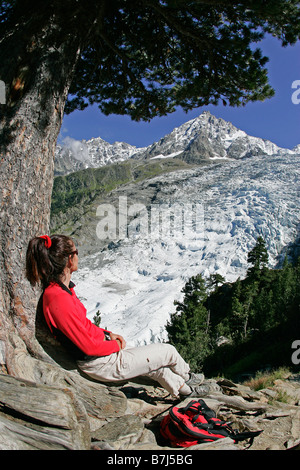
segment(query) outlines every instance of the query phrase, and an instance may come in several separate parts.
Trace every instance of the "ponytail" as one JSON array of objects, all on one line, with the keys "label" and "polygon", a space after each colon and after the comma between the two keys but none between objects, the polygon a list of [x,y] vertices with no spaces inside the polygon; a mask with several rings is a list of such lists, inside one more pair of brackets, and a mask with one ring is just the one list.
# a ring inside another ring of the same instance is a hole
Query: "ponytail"
[{"label": "ponytail", "polygon": [[63,235],[52,235],[51,237],[44,235],[39,237],[35,237],[29,241],[26,256],[26,276],[32,286],[40,283],[44,289],[52,282],[59,282],[67,264],[69,255],[73,253],[74,243],[70,237]]}]

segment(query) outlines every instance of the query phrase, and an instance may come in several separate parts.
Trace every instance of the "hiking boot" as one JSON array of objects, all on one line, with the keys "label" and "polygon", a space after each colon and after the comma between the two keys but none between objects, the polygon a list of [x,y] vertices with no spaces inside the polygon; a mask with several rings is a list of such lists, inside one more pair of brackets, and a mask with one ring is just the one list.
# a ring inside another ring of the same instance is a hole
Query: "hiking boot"
[{"label": "hiking boot", "polygon": [[194,387],[202,384],[204,380],[204,374],[200,373],[196,374],[197,373],[189,373],[190,377],[186,382],[187,385],[191,387]]},{"label": "hiking boot", "polygon": [[211,382],[207,382],[207,383],[197,386],[190,386],[190,387],[192,391],[189,395],[184,395],[184,398],[197,397],[201,398],[215,392],[219,392],[222,390],[221,389],[218,384]]}]

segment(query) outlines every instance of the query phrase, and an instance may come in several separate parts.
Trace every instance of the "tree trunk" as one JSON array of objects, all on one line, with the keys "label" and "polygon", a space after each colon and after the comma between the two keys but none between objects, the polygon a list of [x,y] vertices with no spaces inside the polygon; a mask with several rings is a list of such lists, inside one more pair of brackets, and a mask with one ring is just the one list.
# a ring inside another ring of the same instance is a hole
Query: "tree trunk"
[{"label": "tree trunk", "polygon": [[66,33],[56,21],[54,15],[47,19],[40,14],[41,18],[35,18],[35,22],[40,22],[39,32],[33,35],[30,21],[18,26],[0,42],[1,79],[6,83],[6,105],[1,105],[0,138],[1,159],[0,164],[1,179],[0,200],[1,222],[0,241],[0,366],[12,375],[26,376],[16,364],[19,353],[25,355],[29,352],[36,357],[42,357],[44,353],[35,338],[35,315],[39,292],[31,288],[25,277],[25,261],[28,242],[34,236],[47,233],[49,226],[51,198],[53,179],[55,146],[61,125],[65,103],[80,49],[79,39]]}]

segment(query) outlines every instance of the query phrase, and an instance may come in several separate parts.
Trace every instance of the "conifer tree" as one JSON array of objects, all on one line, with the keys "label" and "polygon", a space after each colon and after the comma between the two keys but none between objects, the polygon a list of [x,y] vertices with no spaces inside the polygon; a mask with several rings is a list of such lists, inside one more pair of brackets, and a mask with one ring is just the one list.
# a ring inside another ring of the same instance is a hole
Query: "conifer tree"
[{"label": "conifer tree", "polygon": [[250,279],[254,278],[258,279],[264,271],[268,263],[268,259],[269,259],[265,241],[260,235],[257,240],[256,244],[252,250],[248,253],[248,257],[247,259],[248,263],[252,265],[248,270],[247,275]]},{"label": "conifer tree", "polygon": [[205,282],[200,274],[190,278],[185,285],[182,290],[184,297],[182,302],[177,301],[173,302],[176,306],[176,312],[170,315],[170,320],[165,327],[168,334],[170,343],[176,346],[181,355],[188,361],[192,369],[199,370],[205,356],[207,355],[209,347],[209,321],[208,312],[204,305],[207,296]]},{"label": "conifer tree", "polygon": [[210,275],[207,284],[208,288],[211,288],[215,290],[216,291],[220,285],[223,285],[226,281],[224,277],[220,274],[219,273],[215,273]]}]

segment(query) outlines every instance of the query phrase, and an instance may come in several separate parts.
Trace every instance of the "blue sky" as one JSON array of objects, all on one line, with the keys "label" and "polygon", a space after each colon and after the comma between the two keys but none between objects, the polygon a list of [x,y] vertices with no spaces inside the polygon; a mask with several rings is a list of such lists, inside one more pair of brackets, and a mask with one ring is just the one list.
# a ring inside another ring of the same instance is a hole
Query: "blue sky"
[{"label": "blue sky", "polygon": [[165,117],[155,118],[149,123],[132,121],[128,116],[120,116],[116,115],[104,116],[96,106],[92,106],[83,111],[76,111],[64,118],[59,139],[59,143],[67,136],[79,140],[88,140],[94,137],[100,137],[108,142],[123,141],[138,147],[148,146],[187,121],[200,115],[203,111],[208,110],[217,117],[231,122],[237,127],[245,131],[250,135],[270,140],[281,147],[292,148],[300,143],[300,104],[292,103],[292,95],[296,93],[299,102],[300,95],[297,91],[300,87],[293,89],[292,85],[297,79],[300,85],[300,42],[293,46],[282,48],[280,42],[270,36],[259,45],[264,53],[270,60],[267,66],[269,73],[269,82],[275,90],[275,96],[263,102],[249,103],[244,108],[229,108],[222,105],[198,108],[186,113],[179,109],[175,112]]}]

